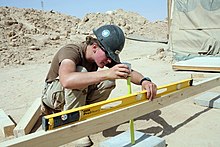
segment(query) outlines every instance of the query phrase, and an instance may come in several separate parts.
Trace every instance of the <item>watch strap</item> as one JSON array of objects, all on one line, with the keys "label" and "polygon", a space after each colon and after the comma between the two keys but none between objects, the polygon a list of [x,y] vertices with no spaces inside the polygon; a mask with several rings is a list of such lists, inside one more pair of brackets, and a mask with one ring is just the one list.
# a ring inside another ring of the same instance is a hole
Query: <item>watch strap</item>
[{"label": "watch strap", "polygon": [[140,84],[141,86],[142,84],[143,81],[147,81],[151,82],[151,79],[149,77],[145,77],[141,79]]}]

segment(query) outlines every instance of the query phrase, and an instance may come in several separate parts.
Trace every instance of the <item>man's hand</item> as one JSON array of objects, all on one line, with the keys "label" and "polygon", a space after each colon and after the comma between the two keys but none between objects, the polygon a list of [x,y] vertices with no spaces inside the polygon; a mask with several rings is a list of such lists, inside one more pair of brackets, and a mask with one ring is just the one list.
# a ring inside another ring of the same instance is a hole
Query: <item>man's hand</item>
[{"label": "man's hand", "polygon": [[142,84],[142,90],[146,90],[147,92],[147,99],[148,97],[151,102],[153,99],[153,97],[154,99],[157,93],[157,88],[156,84],[153,83],[149,81],[143,81]]},{"label": "man's hand", "polygon": [[107,74],[110,80],[121,79],[126,79],[129,75],[130,77],[130,71],[127,65],[123,64],[118,64],[116,65],[111,68],[107,70]]}]

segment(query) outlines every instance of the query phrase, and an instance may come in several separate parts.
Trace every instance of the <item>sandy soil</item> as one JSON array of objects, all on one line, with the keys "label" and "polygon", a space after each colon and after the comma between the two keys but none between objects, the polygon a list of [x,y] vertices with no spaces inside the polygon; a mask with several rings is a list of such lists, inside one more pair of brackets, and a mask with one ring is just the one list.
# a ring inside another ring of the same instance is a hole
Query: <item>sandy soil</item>
[{"label": "sandy soil", "polygon": [[[183,147],[188,146],[200,147],[202,146],[217,147],[220,143],[219,137],[220,131],[220,120],[218,116],[220,109],[210,109],[193,104],[193,97],[192,97],[148,114],[135,120],[135,129],[139,131],[164,138],[169,147],[174,147],[179,146]],[[38,63],[34,63],[29,65],[21,65],[14,67],[0,68],[0,82],[1,88],[0,99],[1,97],[0,107],[18,123],[21,118],[36,98],[40,97],[43,86],[43,82],[49,67],[47,63],[42,64]],[[143,74],[152,78],[153,81],[159,86],[184,79],[189,78],[193,75],[203,73],[181,72],[176,72],[172,70],[170,54],[166,56],[163,61],[158,55],[158,49],[162,48],[167,49],[167,44],[140,42],[127,40],[125,48],[121,54],[122,61],[126,61],[131,63],[133,68],[139,71]],[[99,133],[91,135],[95,147],[102,141],[129,129],[128,122]],[[126,80],[118,80],[116,88],[111,95],[111,98],[127,94]],[[141,91],[139,86],[132,85],[132,91],[134,92]],[[0,141],[3,141],[14,137],[5,138],[1,135]],[[210,73],[205,76],[210,77],[217,75]],[[70,143],[62,146],[73,146],[73,143]],[[219,89],[212,89],[212,91],[219,91]],[[200,78],[195,80],[201,80]]]}]

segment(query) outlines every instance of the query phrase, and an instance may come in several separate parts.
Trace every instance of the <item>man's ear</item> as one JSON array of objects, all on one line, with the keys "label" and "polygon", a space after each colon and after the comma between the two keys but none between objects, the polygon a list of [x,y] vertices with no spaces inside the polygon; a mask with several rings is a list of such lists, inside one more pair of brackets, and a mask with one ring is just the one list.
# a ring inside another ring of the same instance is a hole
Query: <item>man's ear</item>
[{"label": "man's ear", "polygon": [[93,48],[97,48],[98,44],[97,43],[93,43],[92,46]]}]

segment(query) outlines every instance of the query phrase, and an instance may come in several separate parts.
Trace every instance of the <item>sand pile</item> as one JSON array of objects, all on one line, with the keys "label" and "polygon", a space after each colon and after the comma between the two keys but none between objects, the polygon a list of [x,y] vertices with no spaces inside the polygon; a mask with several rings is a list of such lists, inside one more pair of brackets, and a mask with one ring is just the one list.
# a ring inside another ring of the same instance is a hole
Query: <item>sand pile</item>
[{"label": "sand pile", "polygon": [[166,39],[167,31],[167,22],[165,21],[150,22],[145,18],[136,13],[132,12],[127,12],[121,9],[114,11],[109,11],[105,13],[90,13],[86,14],[84,18],[80,19],[76,17],[67,15],[52,11],[44,11],[32,9],[21,9],[13,7],[0,7],[0,33],[2,34],[0,37],[0,67],[19,64],[20,65],[29,64],[33,62],[51,62],[49,61],[54,52],[62,46],[68,43],[79,40],[84,39],[86,35],[91,35],[92,33],[91,28],[94,28],[104,24],[115,24],[120,26],[124,31],[126,36],[132,35],[136,35],[143,36],[146,38],[155,40],[162,39]]}]

